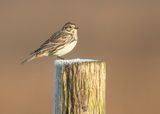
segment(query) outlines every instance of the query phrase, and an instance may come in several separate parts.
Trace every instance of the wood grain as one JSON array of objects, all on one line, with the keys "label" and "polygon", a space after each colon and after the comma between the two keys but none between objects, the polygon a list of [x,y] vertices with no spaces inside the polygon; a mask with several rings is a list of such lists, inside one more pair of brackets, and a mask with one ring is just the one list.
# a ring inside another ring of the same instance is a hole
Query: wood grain
[{"label": "wood grain", "polygon": [[105,62],[101,61],[93,60],[95,61],[86,61],[80,60],[77,62],[64,62],[63,64],[63,60],[59,60],[62,61],[62,64],[56,64],[55,66],[56,70],[54,92],[54,114],[105,114],[105,97],[106,67]]}]

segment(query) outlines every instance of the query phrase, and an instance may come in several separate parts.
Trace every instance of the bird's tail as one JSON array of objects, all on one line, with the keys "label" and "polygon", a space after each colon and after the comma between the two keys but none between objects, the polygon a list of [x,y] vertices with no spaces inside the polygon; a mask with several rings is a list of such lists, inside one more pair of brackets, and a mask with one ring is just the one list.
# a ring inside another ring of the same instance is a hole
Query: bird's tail
[{"label": "bird's tail", "polygon": [[36,58],[38,56],[35,54],[30,55],[28,58],[27,58],[20,63],[22,64],[26,63]]}]

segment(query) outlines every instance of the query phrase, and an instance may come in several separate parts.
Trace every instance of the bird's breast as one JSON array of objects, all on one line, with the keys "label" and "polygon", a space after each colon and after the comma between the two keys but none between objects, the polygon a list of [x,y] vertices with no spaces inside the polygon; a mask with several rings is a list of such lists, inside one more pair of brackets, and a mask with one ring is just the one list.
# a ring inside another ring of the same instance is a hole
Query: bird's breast
[{"label": "bird's breast", "polygon": [[54,53],[54,55],[58,56],[62,56],[68,53],[73,50],[73,49],[76,45],[77,44],[77,40],[74,41],[70,43],[67,43],[63,48]]}]

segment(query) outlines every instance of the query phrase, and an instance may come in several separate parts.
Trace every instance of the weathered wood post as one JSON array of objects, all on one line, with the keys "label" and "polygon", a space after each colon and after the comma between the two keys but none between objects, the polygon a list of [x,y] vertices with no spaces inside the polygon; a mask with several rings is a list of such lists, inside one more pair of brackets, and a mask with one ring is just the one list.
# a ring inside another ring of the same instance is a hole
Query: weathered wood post
[{"label": "weathered wood post", "polygon": [[105,114],[105,97],[106,67],[105,62],[96,60],[84,59],[75,59],[73,60],[56,60],[55,63],[56,74],[55,75],[54,96],[54,114]]}]

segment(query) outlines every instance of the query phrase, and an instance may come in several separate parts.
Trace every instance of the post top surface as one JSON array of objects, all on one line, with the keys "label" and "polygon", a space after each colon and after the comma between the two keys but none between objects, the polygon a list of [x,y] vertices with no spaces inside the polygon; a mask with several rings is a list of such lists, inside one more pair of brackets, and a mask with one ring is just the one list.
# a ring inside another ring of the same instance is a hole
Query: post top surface
[{"label": "post top surface", "polygon": [[56,60],[55,63],[57,65],[72,64],[78,63],[91,62],[95,62],[100,60],[88,59],[82,59],[76,58],[78,59],[73,59],[63,60],[59,59],[61,60]]}]

